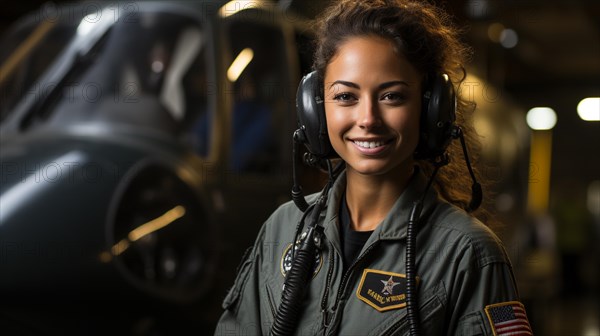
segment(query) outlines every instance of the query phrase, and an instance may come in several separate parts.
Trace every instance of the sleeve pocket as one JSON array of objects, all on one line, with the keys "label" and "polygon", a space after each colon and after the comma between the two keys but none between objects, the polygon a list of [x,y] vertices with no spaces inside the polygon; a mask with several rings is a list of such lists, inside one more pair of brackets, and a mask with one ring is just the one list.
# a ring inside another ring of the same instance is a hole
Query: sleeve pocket
[{"label": "sleeve pocket", "polygon": [[237,274],[233,285],[224,299],[222,304],[222,308],[228,310],[234,310],[241,294],[250,273],[252,263],[253,265],[254,257],[253,248],[251,247],[246,250],[243,256],[240,264],[238,267]]}]

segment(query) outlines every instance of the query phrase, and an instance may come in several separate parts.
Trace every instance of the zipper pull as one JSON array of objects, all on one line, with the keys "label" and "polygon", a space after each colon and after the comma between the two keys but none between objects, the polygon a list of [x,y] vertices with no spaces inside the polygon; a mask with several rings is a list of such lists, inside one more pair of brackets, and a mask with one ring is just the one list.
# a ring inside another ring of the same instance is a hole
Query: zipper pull
[{"label": "zipper pull", "polygon": [[328,330],[332,325],[331,324],[335,315],[336,310],[334,307],[331,311],[327,310],[322,310],[323,318],[322,324],[323,330],[322,335],[326,335]]},{"label": "zipper pull", "polygon": [[322,310],[323,319],[322,320],[322,326],[324,330],[323,334],[325,334],[326,329],[329,327],[329,315],[327,311],[328,310]]}]

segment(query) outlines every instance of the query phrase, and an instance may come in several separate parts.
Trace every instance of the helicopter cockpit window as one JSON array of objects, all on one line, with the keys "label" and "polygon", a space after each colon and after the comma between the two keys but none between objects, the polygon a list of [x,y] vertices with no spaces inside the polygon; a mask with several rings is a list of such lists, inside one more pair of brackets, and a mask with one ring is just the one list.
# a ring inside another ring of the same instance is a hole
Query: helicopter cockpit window
[{"label": "helicopter cockpit window", "polygon": [[37,87],[33,85],[44,72],[74,35],[76,27],[72,22],[66,22],[46,20],[30,20],[21,23],[4,35],[0,45],[0,91],[1,95],[0,104],[0,121],[1,123],[10,112],[24,96],[38,96],[44,91],[44,87]]},{"label": "helicopter cockpit window", "polygon": [[241,21],[232,23],[229,27],[231,63],[228,68],[227,78],[232,89],[233,110],[232,115],[232,133],[230,149],[230,168],[236,172],[273,173],[279,168],[280,156],[280,144],[276,130],[278,121],[277,116],[282,115],[281,111],[285,109],[286,99],[283,89],[287,82],[286,75],[288,71],[285,67],[285,44],[281,31],[273,27],[250,22]]},{"label": "helicopter cockpit window", "polygon": [[[208,113],[207,104],[205,59],[206,47],[206,34],[196,20],[177,14],[153,12],[140,12],[134,20],[118,21],[84,58],[75,63],[52,97],[43,105],[33,123],[51,127],[63,127],[76,124],[101,124],[110,127],[126,127],[164,132],[181,137],[188,132],[190,120],[195,120],[201,114]],[[208,143],[210,129],[206,129],[204,134],[196,134],[195,140],[198,147],[208,148]],[[207,152],[198,150],[201,155]]]}]

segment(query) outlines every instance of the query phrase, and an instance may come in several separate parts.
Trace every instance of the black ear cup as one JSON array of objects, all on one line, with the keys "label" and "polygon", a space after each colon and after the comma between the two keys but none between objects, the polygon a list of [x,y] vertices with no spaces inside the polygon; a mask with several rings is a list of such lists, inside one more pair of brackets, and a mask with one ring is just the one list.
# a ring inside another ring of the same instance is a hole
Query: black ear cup
[{"label": "black ear cup", "polygon": [[446,74],[430,77],[426,84],[426,89],[423,94],[421,118],[420,123],[420,134],[419,143],[415,152],[415,159],[430,159],[438,157],[444,153],[452,138],[455,120],[456,101],[454,88],[449,78]]},{"label": "black ear cup", "polygon": [[[443,154],[451,140],[454,127],[456,103],[454,88],[449,77],[445,74],[430,77],[425,85],[426,89],[423,95],[420,125],[420,132],[419,143],[415,152],[415,159],[430,159],[435,158]],[[298,88],[296,99],[296,105],[299,129],[297,133],[299,141],[305,144],[309,152],[319,158],[324,158],[336,156],[328,137],[322,86],[316,71],[304,76]]]},{"label": "black ear cup", "polygon": [[324,105],[323,90],[316,71],[314,71],[303,77],[297,91],[296,104],[299,132],[297,132],[300,141],[304,143],[310,153],[320,158],[330,157],[335,155],[328,136]]}]

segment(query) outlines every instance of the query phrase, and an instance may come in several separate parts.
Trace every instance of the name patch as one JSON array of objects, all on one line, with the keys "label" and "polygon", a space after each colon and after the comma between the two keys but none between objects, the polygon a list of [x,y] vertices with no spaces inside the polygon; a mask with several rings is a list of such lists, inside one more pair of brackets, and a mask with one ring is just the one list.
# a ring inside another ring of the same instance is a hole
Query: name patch
[{"label": "name patch", "polygon": [[406,274],[401,274],[370,269],[365,269],[362,275],[360,283],[356,294],[358,298],[380,312],[406,307]]}]

